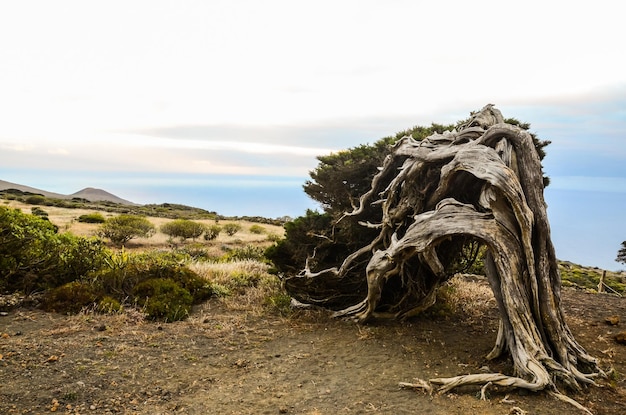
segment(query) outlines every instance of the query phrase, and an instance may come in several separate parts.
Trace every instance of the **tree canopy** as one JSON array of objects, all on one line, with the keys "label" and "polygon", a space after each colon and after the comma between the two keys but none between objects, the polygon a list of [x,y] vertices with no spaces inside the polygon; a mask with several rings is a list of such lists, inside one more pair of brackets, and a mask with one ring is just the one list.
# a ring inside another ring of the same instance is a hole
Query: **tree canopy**
[{"label": "tree canopy", "polygon": [[626,241],[623,241],[621,245],[621,247],[618,251],[616,261],[622,263],[626,264]]},{"label": "tree canopy", "polygon": [[[326,155],[318,156],[318,166],[310,172],[310,178],[303,186],[305,193],[322,206],[323,213],[307,211],[306,215],[286,224],[285,229],[285,238],[268,251],[268,256],[276,265],[279,271],[286,274],[297,273],[307,262],[312,269],[336,266],[338,261],[368,243],[376,234],[376,230],[362,225],[361,223],[379,223],[383,217],[380,203],[363,207],[358,216],[345,216],[345,213],[354,210],[359,203],[361,196],[370,190],[374,177],[378,174],[386,158],[392,153],[394,146],[406,136],[420,142],[433,134],[440,134],[457,129],[468,123],[471,117],[452,124],[432,123],[428,126],[414,126],[390,136],[384,137],[371,144],[363,144],[349,149]],[[326,306],[340,307],[343,302],[362,297],[366,288],[364,284],[351,285],[344,284],[346,292],[338,296],[336,306],[330,300]],[[459,269],[470,266],[477,250],[476,242],[469,240],[467,248],[459,259]],[[540,160],[546,156],[545,148],[551,141],[539,139],[534,133],[529,133]],[[503,121],[526,131],[530,131],[530,124],[513,118],[508,118]],[[365,270],[366,262],[353,264],[353,274],[362,274]],[[379,181],[389,182],[393,175],[389,174]],[[544,176],[544,185],[550,181]]]},{"label": "tree canopy", "polygon": [[156,228],[149,220],[144,217],[134,215],[123,214],[110,218],[103,224],[102,224],[98,232],[99,236],[108,238],[115,244],[122,246],[132,239],[139,237],[150,237],[156,232]]}]

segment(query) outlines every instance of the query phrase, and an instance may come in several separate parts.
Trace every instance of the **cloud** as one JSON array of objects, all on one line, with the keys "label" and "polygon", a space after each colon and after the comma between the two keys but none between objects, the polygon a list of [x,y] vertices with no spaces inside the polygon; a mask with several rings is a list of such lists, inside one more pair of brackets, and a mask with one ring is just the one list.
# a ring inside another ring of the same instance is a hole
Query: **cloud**
[{"label": "cloud", "polygon": [[24,152],[31,151],[34,147],[33,145],[27,144],[19,144],[13,143],[7,142],[9,143],[0,143],[0,147],[2,150],[14,152]]},{"label": "cloud", "polygon": [[316,149],[316,155],[373,142],[383,137],[388,136],[412,126],[416,123],[415,117],[407,116],[402,117],[394,116],[383,117],[379,116],[370,117],[333,117],[325,119],[320,119],[314,122],[286,123],[281,124],[267,123],[258,124],[252,123],[240,123],[205,125],[200,124],[190,125],[179,125],[122,132],[178,140],[190,140],[224,142],[251,142],[272,145],[283,146],[287,143],[291,146]]}]

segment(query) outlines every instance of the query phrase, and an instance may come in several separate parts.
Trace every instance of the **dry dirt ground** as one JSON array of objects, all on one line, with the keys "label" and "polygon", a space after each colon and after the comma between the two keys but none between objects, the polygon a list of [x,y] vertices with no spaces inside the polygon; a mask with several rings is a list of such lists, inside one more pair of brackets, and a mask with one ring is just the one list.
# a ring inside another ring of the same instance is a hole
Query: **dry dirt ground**
[{"label": "dry dirt ground", "polygon": [[[399,382],[479,372],[485,370],[510,372],[510,361],[487,362],[484,358],[494,343],[497,327],[497,314],[492,308],[481,318],[449,313],[435,317],[418,317],[406,322],[377,322],[364,326],[330,318],[326,312],[315,310],[299,310],[287,317],[245,308],[234,311],[218,298],[199,306],[188,320],[167,324],[144,321],[134,313],[109,316],[87,313],[76,316],[66,316],[22,308],[0,317],[0,414],[68,413],[75,414],[386,414],[575,414],[581,411],[544,393],[489,389],[485,402],[476,398],[477,388],[467,388],[450,393],[430,395],[422,391],[400,389]],[[563,291],[564,306],[570,326],[576,337],[591,354],[601,359],[602,367],[616,371],[612,378],[571,396],[596,414],[626,414],[626,347],[615,342],[614,335],[626,326],[626,299],[569,290]],[[618,315],[623,323],[619,326],[610,326],[603,320],[610,315]]]}]

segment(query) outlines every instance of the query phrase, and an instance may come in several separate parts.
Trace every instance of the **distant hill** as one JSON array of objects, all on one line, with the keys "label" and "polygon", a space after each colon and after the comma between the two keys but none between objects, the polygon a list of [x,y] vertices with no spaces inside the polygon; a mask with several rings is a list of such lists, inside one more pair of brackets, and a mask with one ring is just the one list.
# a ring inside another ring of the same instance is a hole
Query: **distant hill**
[{"label": "distant hill", "polygon": [[126,200],[112,194],[104,190],[89,187],[69,195],[65,195],[47,191],[27,186],[0,180],[0,191],[11,189],[15,189],[23,192],[27,192],[35,194],[40,194],[46,197],[61,199],[69,199],[78,198],[85,199],[91,202],[104,201],[127,205],[137,205],[134,203]]},{"label": "distant hill", "polygon": [[118,197],[104,190],[95,188],[88,187],[70,195],[69,194],[69,198],[80,198],[88,200],[92,202],[101,201],[107,201],[121,204],[130,205],[134,205],[135,203],[126,200]]}]

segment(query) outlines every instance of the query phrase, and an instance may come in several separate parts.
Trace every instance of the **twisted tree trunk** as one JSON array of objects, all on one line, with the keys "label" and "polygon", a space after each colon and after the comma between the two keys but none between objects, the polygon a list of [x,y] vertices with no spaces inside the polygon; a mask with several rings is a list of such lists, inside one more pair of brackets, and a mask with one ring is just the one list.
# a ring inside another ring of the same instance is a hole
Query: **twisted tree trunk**
[{"label": "twisted tree trunk", "polygon": [[[500,112],[488,104],[457,131],[435,134],[419,142],[407,136],[398,142],[373,181],[370,191],[362,196],[359,207],[345,216],[357,216],[370,206],[378,204],[382,210],[382,222],[362,224],[379,230],[378,235],[367,245],[348,256],[339,267],[313,272],[308,266],[298,275],[287,279],[286,286],[293,296],[303,302],[323,303],[323,298],[313,298],[310,292],[312,281],[331,288],[348,277],[357,262],[367,261],[366,273],[367,295],[363,301],[336,312],[335,316],[352,318],[363,323],[373,316],[403,318],[413,315],[434,304],[436,289],[450,277],[450,265],[468,241],[477,241],[487,247],[486,273],[498,305],[501,318],[499,333],[494,348],[488,357],[492,359],[507,351],[513,358],[515,374],[481,374],[430,380],[446,391],[460,385],[489,383],[538,390],[549,388],[557,394],[556,381],[576,390],[583,384],[593,384],[596,376],[602,375],[597,362],[577,342],[566,324],[561,308],[560,279],[543,196],[543,178],[540,160],[531,135],[521,128],[505,123]],[[381,301],[384,291],[393,301]]]}]

